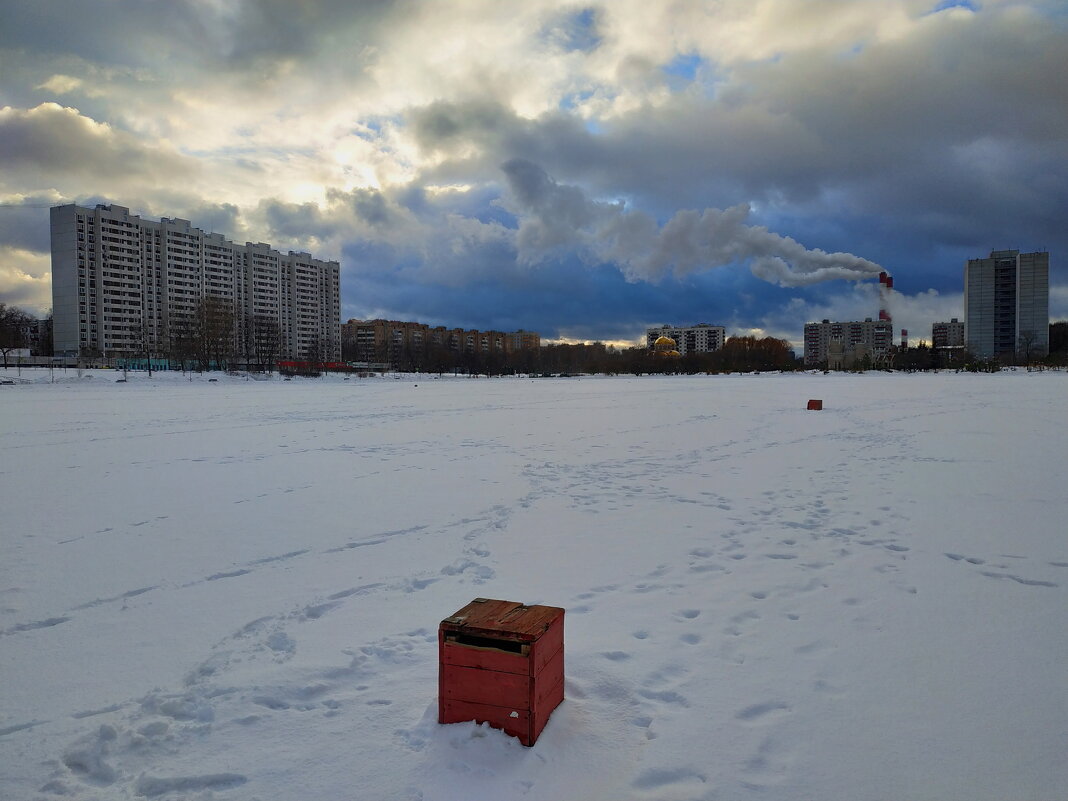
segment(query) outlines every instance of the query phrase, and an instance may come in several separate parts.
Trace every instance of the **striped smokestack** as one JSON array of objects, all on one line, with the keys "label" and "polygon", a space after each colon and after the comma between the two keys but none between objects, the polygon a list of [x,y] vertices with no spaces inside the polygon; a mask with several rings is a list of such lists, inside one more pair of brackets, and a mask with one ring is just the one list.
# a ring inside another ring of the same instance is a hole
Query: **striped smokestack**
[{"label": "striped smokestack", "polygon": [[880,302],[879,321],[889,321],[892,319],[887,309],[890,291],[893,287],[893,279],[887,272],[883,271],[879,273],[880,291]]}]

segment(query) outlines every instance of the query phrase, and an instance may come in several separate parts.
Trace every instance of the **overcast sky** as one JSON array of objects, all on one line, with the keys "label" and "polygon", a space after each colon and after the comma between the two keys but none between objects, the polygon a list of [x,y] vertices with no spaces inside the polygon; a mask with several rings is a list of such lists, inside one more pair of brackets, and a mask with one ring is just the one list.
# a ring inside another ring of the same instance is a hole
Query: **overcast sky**
[{"label": "overcast sky", "polygon": [[1051,320],[1068,314],[1068,13],[1064,0],[950,3],[928,0],[725,0],[698,2],[503,0],[409,2],[334,0],[2,0],[0,17],[0,300],[42,312],[51,306],[48,205],[116,203],[148,217],[177,216],[238,241],[262,241],[342,262],[342,319],[379,317],[487,329],[536,329],[546,338],[635,340],[647,325],[709,323],[798,341],[807,320],[877,317],[879,269],[895,276],[894,325],[929,340],[931,322],[962,316],[962,263],[1001,248],[1051,251]]}]

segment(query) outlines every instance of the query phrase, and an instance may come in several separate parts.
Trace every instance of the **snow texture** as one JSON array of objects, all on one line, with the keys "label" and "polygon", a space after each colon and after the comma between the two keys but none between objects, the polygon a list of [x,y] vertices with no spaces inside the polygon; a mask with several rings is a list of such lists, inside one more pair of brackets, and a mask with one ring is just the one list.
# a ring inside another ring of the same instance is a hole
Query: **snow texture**
[{"label": "snow texture", "polygon": [[[1068,538],[1065,534],[1068,374],[792,375],[550,379],[383,378],[249,381],[235,377],[131,374],[125,384],[113,373],[46,375],[22,371],[20,384],[0,388],[3,507],[0,524],[0,796],[6,799],[348,799],[675,799],[1054,799],[1068,788]],[[566,697],[533,749],[485,725],[437,725],[437,623],[476,596],[566,607]],[[825,401],[821,413],[805,410],[810,397]]]}]

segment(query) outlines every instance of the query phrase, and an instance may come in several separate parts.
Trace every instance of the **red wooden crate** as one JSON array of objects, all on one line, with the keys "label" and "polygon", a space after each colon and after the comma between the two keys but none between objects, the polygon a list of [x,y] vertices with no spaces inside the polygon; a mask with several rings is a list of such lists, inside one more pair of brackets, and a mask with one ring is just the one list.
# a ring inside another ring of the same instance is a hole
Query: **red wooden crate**
[{"label": "red wooden crate", "polygon": [[528,606],[515,602],[478,598],[440,623],[439,631],[439,722],[444,724],[473,720],[489,724],[519,738],[524,745],[533,746],[552,712],[564,698],[564,656],[563,627],[564,609],[540,605]]},{"label": "red wooden crate", "polygon": [[810,399],[807,406],[807,410],[823,410],[823,404],[821,399]]}]

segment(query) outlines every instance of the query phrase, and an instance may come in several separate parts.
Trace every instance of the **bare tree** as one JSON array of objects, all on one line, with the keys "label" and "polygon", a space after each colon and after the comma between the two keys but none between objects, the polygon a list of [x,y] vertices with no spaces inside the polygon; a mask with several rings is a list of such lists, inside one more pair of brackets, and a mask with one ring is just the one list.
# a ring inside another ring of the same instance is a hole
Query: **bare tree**
[{"label": "bare tree", "polygon": [[208,295],[202,298],[197,305],[194,318],[195,324],[197,357],[202,370],[219,369],[226,369],[235,352],[235,314],[232,302],[220,297]]},{"label": "bare tree", "polygon": [[336,360],[335,355],[339,349],[339,340],[337,334],[331,335],[329,333],[321,338],[321,343],[324,361],[332,362]]},{"label": "bare tree", "polygon": [[260,371],[271,372],[281,348],[281,329],[277,320],[267,315],[255,314],[252,319],[253,352],[255,362]]},{"label": "bare tree", "polygon": [[35,355],[42,356],[53,356],[53,331],[54,317],[53,312],[50,308],[45,318],[40,321],[39,336],[36,345],[36,350]]},{"label": "bare tree", "polygon": [[151,328],[143,316],[140,322],[129,327],[135,341],[140,345],[140,354],[145,360],[149,377],[152,375],[152,348],[150,340],[151,336]]},{"label": "bare tree", "polygon": [[252,370],[255,352],[254,345],[254,319],[252,314],[246,311],[241,314],[239,322],[240,326],[238,341],[238,354],[242,359],[247,370]]},{"label": "bare tree", "polygon": [[7,369],[9,352],[27,346],[27,329],[34,319],[26,312],[16,307],[10,306],[0,302],[0,352],[3,356],[4,368]]},{"label": "bare tree", "polygon": [[195,360],[197,336],[193,320],[187,316],[174,314],[170,319],[167,331],[168,358],[179,363],[183,371],[187,369],[187,364]]},{"label": "bare tree", "polygon": [[322,338],[316,337],[309,342],[302,354],[302,359],[320,368],[325,360],[325,356],[327,344]]},{"label": "bare tree", "polygon": [[1036,332],[1029,330],[1021,332],[1018,338],[1018,353],[1022,359],[1023,365],[1030,366],[1032,358],[1035,354],[1037,342],[1037,337]]}]

